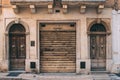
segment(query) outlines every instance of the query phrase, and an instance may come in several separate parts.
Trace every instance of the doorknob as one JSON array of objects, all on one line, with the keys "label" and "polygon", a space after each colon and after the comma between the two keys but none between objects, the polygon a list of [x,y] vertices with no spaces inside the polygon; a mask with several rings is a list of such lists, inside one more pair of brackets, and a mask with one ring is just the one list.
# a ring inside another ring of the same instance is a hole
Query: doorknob
[{"label": "doorknob", "polygon": [[16,47],[14,46],[16,45],[12,45],[12,48]]},{"label": "doorknob", "polygon": [[19,46],[22,48],[25,46],[23,45]]},{"label": "doorknob", "polygon": [[105,46],[102,45],[99,47],[103,48]]},{"label": "doorknob", "polygon": [[92,45],[92,48],[96,47],[94,46],[96,45]]}]

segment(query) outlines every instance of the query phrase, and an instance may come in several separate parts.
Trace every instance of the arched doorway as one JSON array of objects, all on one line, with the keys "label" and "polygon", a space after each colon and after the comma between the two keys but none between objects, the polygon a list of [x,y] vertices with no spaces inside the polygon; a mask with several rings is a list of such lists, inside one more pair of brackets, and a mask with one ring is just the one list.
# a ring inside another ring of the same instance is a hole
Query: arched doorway
[{"label": "arched doorway", "polygon": [[94,23],[90,29],[90,52],[91,66],[91,70],[94,71],[105,71],[106,69],[106,31],[107,33],[105,26],[102,24],[96,23],[95,25]]},{"label": "arched doorway", "polygon": [[25,66],[26,52],[26,37],[25,33],[26,31],[23,25],[21,24],[14,24],[10,27],[9,32],[9,63],[10,67],[9,65],[11,71],[12,70],[25,70]]}]

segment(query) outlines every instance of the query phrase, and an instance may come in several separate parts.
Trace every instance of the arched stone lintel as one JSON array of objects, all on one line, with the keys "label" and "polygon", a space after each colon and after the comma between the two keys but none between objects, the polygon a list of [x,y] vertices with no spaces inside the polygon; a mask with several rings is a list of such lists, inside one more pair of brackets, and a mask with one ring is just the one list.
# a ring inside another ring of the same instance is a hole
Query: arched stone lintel
[{"label": "arched stone lintel", "polygon": [[87,32],[89,34],[90,34],[90,30],[93,24],[99,23],[104,25],[104,26],[106,30],[106,34],[111,34],[111,30],[110,19],[106,18],[108,19],[103,18],[105,19],[101,18],[96,18],[92,19],[88,19],[87,24],[88,24],[87,27],[88,25]]},{"label": "arched stone lintel", "polygon": [[18,24],[18,23],[21,24],[23,25],[26,31],[25,34],[28,35],[30,34],[29,27],[25,22],[21,21],[21,20],[17,23],[16,22],[15,20],[13,21],[11,21],[7,26],[6,30],[5,31],[5,35],[8,35],[9,33],[10,28],[13,24]]}]

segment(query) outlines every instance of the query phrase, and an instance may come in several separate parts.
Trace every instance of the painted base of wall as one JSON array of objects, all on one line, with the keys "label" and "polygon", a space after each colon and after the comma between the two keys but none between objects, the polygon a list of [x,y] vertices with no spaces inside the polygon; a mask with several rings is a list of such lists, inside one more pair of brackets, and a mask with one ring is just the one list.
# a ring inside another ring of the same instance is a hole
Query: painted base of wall
[{"label": "painted base of wall", "polygon": [[[26,59],[26,63],[25,70],[27,72],[32,72],[39,73],[40,72],[39,67],[39,60],[37,59]],[[34,62],[35,64],[35,68],[31,68],[31,62]]]},{"label": "painted base of wall", "polygon": [[[83,60],[77,60],[76,63],[76,74],[89,74],[91,71],[91,60],[90,59],[87,59]],[[39,61],[38,59],[26,59],[25,73],[26,72],[31,72],[36,73],[40,73],[40,69],[39,64],[40,66]],[[111,59],[107,59],[106,62],[107,66],[106,64],[106,71],[112,73],[120,73],[120,64],[114,64],[112,60]],[[7,60],[1,60],[0,63],[0,72],[5,72],[9,71],[9,61]],[[81,68],[80,62],[81,64],[81,62],[85,62],[85,68]],[[31,62],[35,62],[35,68],[31,68]]]}]

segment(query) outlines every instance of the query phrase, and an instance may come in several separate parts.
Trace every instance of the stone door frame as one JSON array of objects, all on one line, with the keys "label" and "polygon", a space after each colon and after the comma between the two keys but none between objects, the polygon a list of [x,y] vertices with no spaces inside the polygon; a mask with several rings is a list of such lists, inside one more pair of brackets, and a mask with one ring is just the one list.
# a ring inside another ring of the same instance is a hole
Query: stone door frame
[{"label": "stone door frame", "polygon": [[[54,23],[75,23],[76,24],[76,73],[79,73],[79,69],[80,67],[79,67],[79,60],[78,59],[80,59],[80,48],[79,48],[80,44],[77,44],[80,43],[79,37],[81,36],[79,35],[80,26],[77,25],[79,24],[79,20],[39,20],[37,22],[38,23],[38,27],[37,28],[38,31],[37,31],[37,35],[38,37],[37,37],[38,39],[37,39],[37,43],[38,43],[37,48],[38,49],[37,52],[38,53],[37,56],[38,56],[38,59],[40,59],[40,54],[39,54],[40,51],[39,49],[40,47],[39,46],[41,46],[39,45],[40,43],[39,43],[39,28],[40,26],[39,25],[40,25],[40,23],[53,23],[54,24]],[[40,66],[39,66],[39,72],[40,72]],[[39,63],[40,63],[40,60],[39,60]],[[40,65],[40,64],[39,64]]]},{"label": "stone door frame", "polygon": [[[29,51],[30,45],[29,47],[29,42],[30,38],[29,40],[30,34],[29,36],[30,33],[28,24],[21,20],[17,20],[17,22],[15,18],[14,20],[12,19],[7,25],[5,31],[5,49],[4,60],[6,61],[8,69],[7,67],[8,72],[9,70],[10,65],[9,60],[9,32],[10,28],[13,24],[17,24],[18,23],[23,25],[26,31],[25,33],[26,37],[26,58],[25,62],[26,64],[26,60],[29,59],[30,56]],[[27,67],[25,63],[25,72],[27,69]]]},{"label": "stone door frame", "polygon": [[[110,18],[88,18],[87,21],[87,27],[88,41],[88,53],[90,61],[90,68],[91,66],[90,52],[90,28],[91,28],[93,24],[99,23],[103,24],[106,29],[106,71],[109,72],[111,71],[112,59],[112,41],[111,28],[111,23],[110,25],[111,21]],[[90,71],[91,71],[91,70],[90,69]]]}]

